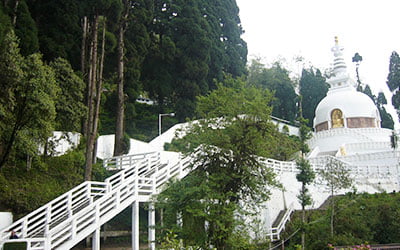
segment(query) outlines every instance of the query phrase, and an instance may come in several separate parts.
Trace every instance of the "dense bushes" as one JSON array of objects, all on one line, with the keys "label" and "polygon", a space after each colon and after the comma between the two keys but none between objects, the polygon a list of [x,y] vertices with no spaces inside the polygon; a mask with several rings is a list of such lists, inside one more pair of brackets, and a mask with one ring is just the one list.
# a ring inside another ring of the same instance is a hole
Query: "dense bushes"
[{"label": "dense bushes", "polygon": [[[365,243],[378,244],[382,244],[400,242],[400,236],[397,231],[400,225],[400,193],[360,194],[349,193],[344,196],[335,197],[335,209],[336,213],[334,238],[330,236],[329,220],[330,210],[313,210],[308,213],[308,220],[306,241],[306,249],[328,249],[328,244],[339,245],[353,245]],[[289,236],[299,228],[300,224],[300,216],[296,214],[285,233],[284,238],[288,240],[287,245],[287,249],[295,249],[295,245],[300,243],[300,234],[298,233],[289,239]]]}]

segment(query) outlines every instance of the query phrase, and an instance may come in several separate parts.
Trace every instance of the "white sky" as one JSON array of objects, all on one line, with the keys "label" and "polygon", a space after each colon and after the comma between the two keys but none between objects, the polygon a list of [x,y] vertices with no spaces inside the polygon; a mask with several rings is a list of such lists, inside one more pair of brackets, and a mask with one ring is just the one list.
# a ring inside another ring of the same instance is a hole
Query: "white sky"
[{"label": "white sky", "polygon": [[[340,45],[344,46],[344,53],[349,73],[355,79],[355,67],[351,60],[357,51],[363,58],[359,70],[361,81],[370,86],[375,96],[382,89],[385,93],[388,103],[392,103],[386,84],[386,80],[388,73],[390,55],[393,50],[400,52],[400,0],[281,0],[236,0],[240,10],[240,17],[245,34],[241,37],[247,42],[249,52],[247,58],[261,57],[266,64],[283,57],[291,66],[294,56],[302,56],[315,67],[319,68],[323,71],[331,66],[333,59],[333,55],[330,50],[334,43],[334,37],[338,36]],[[398,120],[397,116],[392,108],[391,112],[394,120]],[[296,71],[301,70],[299,65],[290,69]]]}]

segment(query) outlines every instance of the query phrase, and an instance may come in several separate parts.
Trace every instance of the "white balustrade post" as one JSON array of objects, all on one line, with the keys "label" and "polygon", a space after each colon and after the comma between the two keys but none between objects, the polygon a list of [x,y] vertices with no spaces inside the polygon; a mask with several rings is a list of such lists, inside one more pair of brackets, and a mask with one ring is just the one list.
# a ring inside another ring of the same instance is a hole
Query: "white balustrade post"
[{"label": "white balustrade post", "polygon": [[148,235],[149,249],[151,250],[155,250],[155,208],[154,203],[150,203],[149,205],[148,218]]},{"label": "white balustrade post", "polygon": [[137,200],[133,202],[132,207],[132,250],[139,250],[139,201]]},{"label": "white balustrade post", "polygon": [[51,207],[49,204],[46,208],[45,223],[46,223],[45,226],[45,230],[44,235],[46,238],[49,232],[49,228],[51,220]]},{"label": "white balustrade post", "polygon": [[22,233],[21,231],[22,235],[22,238],[27,238],[28,223],[28,219],[25,219],[22,223],[22,229],[21,227]]},{"label": "white balustrade post", "polygon": [[68,217],[72,217],[73,213],[72,208],[72,192],[69,192],[67,198],[67,200],[68,198],[67,203]]},{"label": "white balustrade post", "polygon": [[100,227],[99,227],[93,232],[92,237],[92,250],[100,250]]}]

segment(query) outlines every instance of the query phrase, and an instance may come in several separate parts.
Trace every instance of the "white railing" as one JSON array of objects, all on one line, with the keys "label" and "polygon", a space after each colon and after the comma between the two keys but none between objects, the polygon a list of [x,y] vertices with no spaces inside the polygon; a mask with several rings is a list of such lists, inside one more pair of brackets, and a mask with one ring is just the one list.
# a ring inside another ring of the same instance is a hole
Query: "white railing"
[{"label": "white railing", "polygon": [[44,238],[28,238],[26,239],[16,239],[10,240],[10,241],[6,243],[11,245],[16,244],[26,243],[26,250],[34,250],[49,249],[51,249],[47,247],[46,249],[46,242]]},{"label": "white railing", "polygon": [[385,142],[369,142],[357,143],[353,143],[345,144],[345,149],[347,153],[350,152],[356,152],[369,150],[386,149],[390,149],[391,147],[391,145],[389,141]]},{"label": "white railing", "polygon": [[30,244],[29,249],[69,249],[86,237],[135,201],[143,202],[148,201],[152,195],[158,193],[166,182],[172,177],[183,178],[189,171],[190,158],[182,159],[176,164],[160,164],[159,152],[150,154],[136,155],[121,157],[115,157],[104,162],[107,167],[123,169],[103,182],[85,182],[14,223],[0,232],[0,248],[5,242],[14,241],[8,239],[10,230],[15,231],[21,240]]},{"label": "white railing", "polygon": [[117,156],[105,159],[104,158],[103,165],[107,170],[120,170],[125,168],[130,167],[138,161],[145,159],[152,159],[152,161],[156,162],[160,160],[160,156],[159,153],[154,152],[151,152],[147,153],[139,154],[127,155]]},{"label": "white railing", "polygon": [[275,241],[280,239],[280,235],[281,233],[285,228],[286,223],[290,220],[290,217],[291,215],[294,211],[294,204],[292,203],[286,211],[279,223],[276,227],[272,227],[267,235],[267,237],[269,237],[271,241]]},{"label": "white railing", "polygon": [[[97,229],[135,201],[142,202],[148,202],[151,196],[160,192],[164,184],[173,177],[182,178],[190,171],[189,166],[193,157],[180,158],[175,164],[162,164],[160,160],[160,153],[152,153],[111,158],[104,161],[104,166],[108,169],[116,169],[120,171],[102,182],[87,181],[81,184],[14,223],[0,232],[0,248],[8,239],[11,230],[15,231],[21,240],[30,243],[30,249],[69,249],[92,233]],[[286,162],[263,158],[263,162],[277,173],[290,172],[298,172],[295,162]],[[397,168],[379,167],[358,168],[352,167],[353,174],[366,175],[373,173],[388,174],[393,171],[397,172]],[[294,209],[291,205],[277,227],[270,230],[272,240],[279,236]],[[326,156],[312,160],[312,166],[314,170],[324,168],[330,156]],[[342,162],[347,166],[347,162]]]},{"label": "white railing", "polygon": [[7,240],[11,231],[15,231],[20,238],[33,238],[42,237],[53,227],[65,219],[74,215],[81,207],[93,202],[95,200],[105,194],[106,190],[106,184],[99,182],[88,181],[79,185],[71,190],[22,218],[0,232],[0,242]]}]

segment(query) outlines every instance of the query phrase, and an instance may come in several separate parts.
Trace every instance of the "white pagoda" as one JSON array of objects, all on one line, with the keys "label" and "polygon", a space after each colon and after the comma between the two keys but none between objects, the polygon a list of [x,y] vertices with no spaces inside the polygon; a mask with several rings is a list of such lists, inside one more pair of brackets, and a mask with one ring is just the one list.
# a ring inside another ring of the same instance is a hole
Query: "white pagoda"
[{"label": "white pagoda", "polygon": [[339,45],[336,37],[335,45],[332,49],[334,56],[334,68],[331,76],[328,80],[330,87],[326,97],[319,103],[315,111],[314,126],[314,133],[313,138],[309,141],[309,145],[312,150],[309,156],[310,159],[328,155],[336,157],[354,167],[372,167],[376,166],[392,168],[396,168],[398,163],[399,157],[398,152],[391,147],[391,138],[393,131],[385,128],[381,128],[381,120],[378,109],[369,97],[355,89],[355,83],[349,76],[343,56],[343,47]]}]

